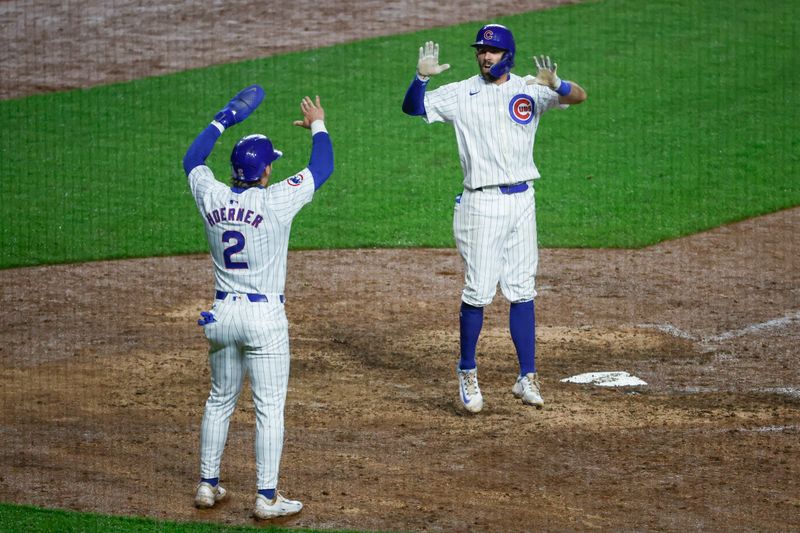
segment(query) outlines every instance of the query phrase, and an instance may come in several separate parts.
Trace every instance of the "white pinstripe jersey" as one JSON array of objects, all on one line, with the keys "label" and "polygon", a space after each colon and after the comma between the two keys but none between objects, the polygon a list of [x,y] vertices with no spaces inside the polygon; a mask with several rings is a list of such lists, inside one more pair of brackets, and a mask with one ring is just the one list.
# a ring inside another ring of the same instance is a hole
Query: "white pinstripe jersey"
[{"label": "white pinstripe jersey", "polygon": [[431,91],[426,91],[424,102],[426,114],[423,118],[429,123],[438,122],[449,122],[454,124],[465,187],[471,189],[494,185],[505,185],[529,181],[541,177],[533,160],[533,149],[535,135],[542,113],[559,105],[558,94],[542,85],[527,85],[526,81],[534,77],[510,74],[509,80],[499,85],[488,82],[480,75],[458,82],[448,84]]},{"label": "white pinstripe jersey", "polygon": [[203,219],[214,267],[216,290],[237,293],[282,294],[284,290],[287,266],[288,245],[292,220],[302,207],[312,200],[315,188],[313,177],[307,168],[292,177],[264,188],[254,187],[239,193],[234,192],[230,187],[216,180],[210,168],[201,164],[192,170],[188,177],[190,189]]}]

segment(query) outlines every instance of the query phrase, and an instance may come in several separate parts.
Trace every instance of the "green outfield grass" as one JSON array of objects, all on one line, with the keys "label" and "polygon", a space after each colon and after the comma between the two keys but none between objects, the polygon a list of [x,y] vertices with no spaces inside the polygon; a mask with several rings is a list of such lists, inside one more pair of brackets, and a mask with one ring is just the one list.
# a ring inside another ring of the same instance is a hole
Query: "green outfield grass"
[{"label": "green outfield grass", "polygon": [[[453,67],[432,81],[432,88],[476,73],[470,44],[478,25],[473,23],[190,71],[126,83],[0,102],[5,127],[0,131],[1,268],[62,262],[203,252],[207,249],[200,219],[187,188],[180,160],[194,137],[237,90],[255,81],[266,87],[266,102],[248,121],[225,133],[208,163],[226,180],[230,148],[242,134],[264,131],[287,155],[275,165],[275,174],[282,179],[305,166],[310,148],[308,132],[292,126],[302,95],[321,94],[335,148],[336,173],[295,221],[291,243],[293,249],[363,247],[451,247],[452,198],[460,191],[461,175],[452,127],[442,124],[428,125],[401,112],[400,105],[414,70],[418,46],[429,38],[441,43],[441,59]],[[639,247],[800,204],[798,169],[800,106],[799,2],[792,0],[654,0],[610,0],[497,19],[514,30],[518,44],[516,73],[531,72],[530,55],[543,53],[556,58],[561,76],[579,81],[590,94],[586,104],[545,116],[536,139],[536,161],[544,177],[536,183],[540,240],[543,247]]]},{"label": "green outfield grass", "polygon": [[[290,533],[317,533],[318,530],[278,527],[267,524],[256,527],[228,526],[212,523],[180,523],[132,517],[117,517],[95,514],[80,513],[72,511],[43,509],[30,506],[20,506],[0,503],[0,532],[50,533],[54,532],[65,533],[87,533],[91,532],[104,533],[226,533],[249,532]],[[351,531],[337,531],[328,533],[356,533]]]}]

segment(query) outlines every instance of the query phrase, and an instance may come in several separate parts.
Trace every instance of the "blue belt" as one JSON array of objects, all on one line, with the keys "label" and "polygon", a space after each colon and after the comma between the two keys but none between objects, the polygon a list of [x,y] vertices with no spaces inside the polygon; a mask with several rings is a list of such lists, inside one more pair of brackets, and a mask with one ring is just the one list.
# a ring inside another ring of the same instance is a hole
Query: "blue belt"
[{"label": "blue belt", "polygon": [[[245,295],[250,302],[267,302],[269,301],[266,295],[254,293],[250,293]],[[215,295],[217,299],[221,300],[225,299],[228,295],[233,294],[228,292],[217,290]],[[285,303],[285,299],[284,295],[280,295],[279,298],[281,303]]]},{"label": "blue belt", "polygon": [[[519,193],[526,191],[529,187],[528,183],[523,182],[511,185],[502,185],[498,186],[499,190],[504,194],[509,195]],[[477,191],[481,191],[489,187],[481,187],[473,190]]]},{"label": "blue belt", "polygon": [[520,183],[512,185],[503,185],[499,186],[500,191],[504,194],[511,195],[509,194],[514,194],[526,191],[529,187],[529,184],[522,182],[524,183]]}]

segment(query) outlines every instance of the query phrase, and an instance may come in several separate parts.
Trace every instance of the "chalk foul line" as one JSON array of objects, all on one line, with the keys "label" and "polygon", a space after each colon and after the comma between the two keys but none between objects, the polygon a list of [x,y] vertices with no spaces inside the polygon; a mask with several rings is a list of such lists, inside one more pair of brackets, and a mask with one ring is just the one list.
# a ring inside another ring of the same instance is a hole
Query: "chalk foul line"
[{"label": "chalk foul line", "polygon": [[706,344],[715,344],[754,333],[785,327],[795,322],[800,322],[800,311],[795,311],[784,316],[759,323],[751,324],[739,329],[727,331],[713,336],[700,336],[682,330],[670,324],[660,324],[648,323],[638,324],[637,327],[651,329],[655,329],[676,337]]}]

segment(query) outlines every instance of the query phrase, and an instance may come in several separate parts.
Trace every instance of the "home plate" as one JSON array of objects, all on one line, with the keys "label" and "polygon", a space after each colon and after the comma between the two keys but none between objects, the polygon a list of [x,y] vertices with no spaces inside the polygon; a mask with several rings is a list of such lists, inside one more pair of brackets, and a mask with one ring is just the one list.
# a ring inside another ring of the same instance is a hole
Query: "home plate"
[{"label": "home plate", "polygon": [[639,378],[626,372],[616,371],[618,372],[593,372],[581,374],[560,380],[563,382],[576,383],[583,384],[591,384],[604,387],[617,387],[640,386],[647,385],[647,383]]}]

